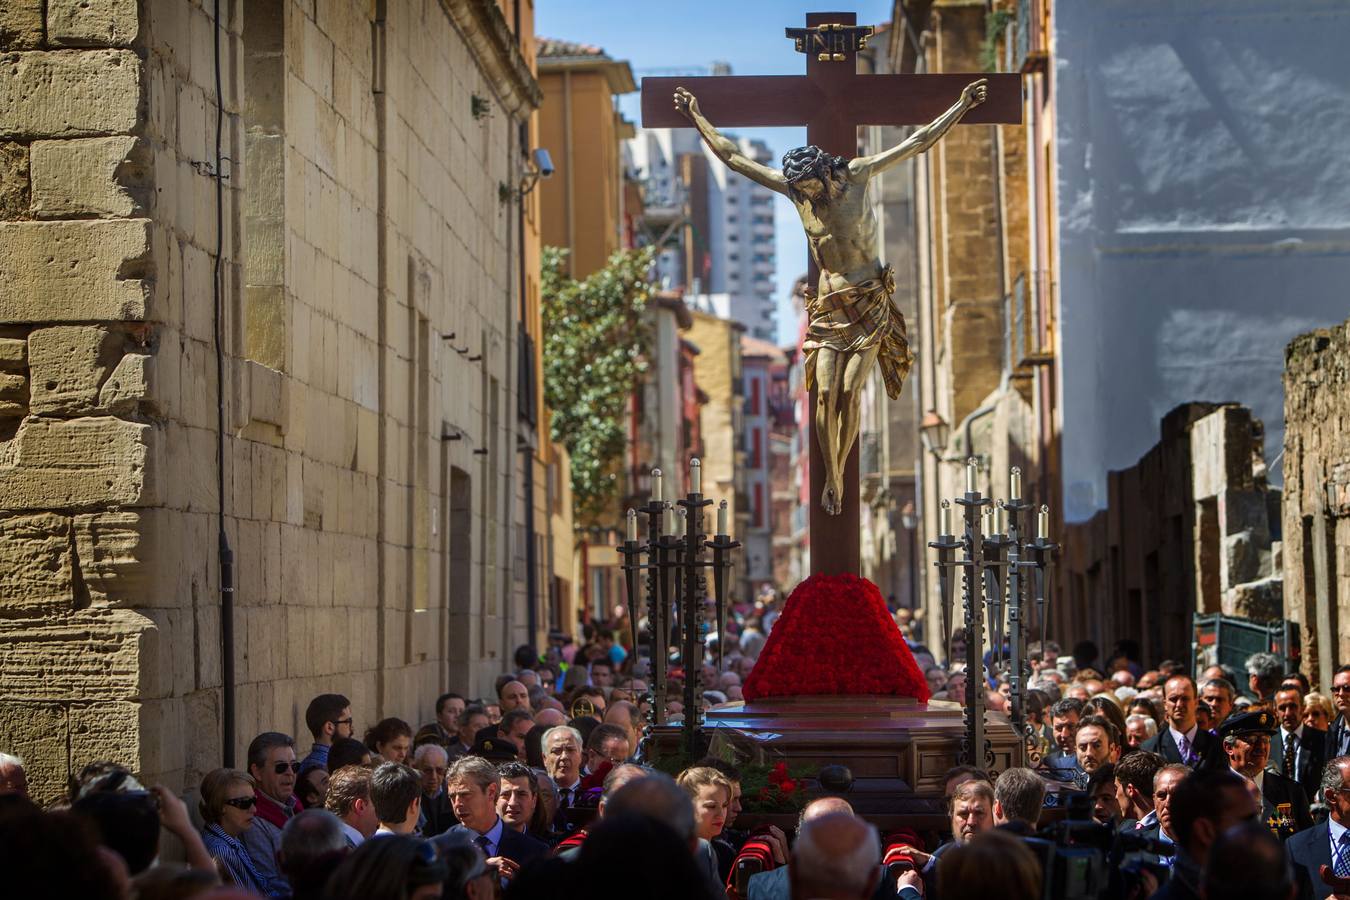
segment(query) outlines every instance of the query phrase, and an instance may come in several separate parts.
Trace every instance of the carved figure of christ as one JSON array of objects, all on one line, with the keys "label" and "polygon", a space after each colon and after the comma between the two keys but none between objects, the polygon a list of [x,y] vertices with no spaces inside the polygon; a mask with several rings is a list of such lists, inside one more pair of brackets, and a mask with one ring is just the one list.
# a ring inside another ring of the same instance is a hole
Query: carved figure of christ
[{"label": "carved figure of christ", "polygon": [[[808,54],[806,76],[721,76],[697,78],[649,78],[642,80],[644,127],[697,127],[714,152],[734,169],[792,199],[811,243],[810,278],[817,290],[812,317],[813,329],[821,338],[814,353],[811,458],[811,492],[822,502],[810,504],[812,573],[858,574],[859,558],[857,395],[871,368],[880,362],[889,392],[897,390],[910,361],[901,318],[889,300],[893,285],[877,254],[874,220],[864,195],[868,178],[899,161],[929,148],[956,123],[1020,123],[1021,93],[1019,75],[858,75],[854,47],[838,46],[840,29],[847,33],[857,20],[852,13],[812,13],[807,16],[808,31],[826,32],[835,53]],[[782,172],[747,160],[716,127],[804,125],[810,146],[788,154]],[[858,125],[924,124],[901,145],[874,156],[856,159]]]}]

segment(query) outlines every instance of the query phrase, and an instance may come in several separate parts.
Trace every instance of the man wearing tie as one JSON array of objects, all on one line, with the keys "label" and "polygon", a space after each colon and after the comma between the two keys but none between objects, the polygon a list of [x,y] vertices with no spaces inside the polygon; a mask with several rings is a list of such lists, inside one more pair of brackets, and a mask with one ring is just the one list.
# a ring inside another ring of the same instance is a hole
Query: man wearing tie
[{"label": "man wearing tie", "polygon": [[1303,695],[1294,686],[1279,689],[1275,695],[1275,711],[1280,727],[1272,741],[1269,769],[1300,784],[1309,799],[1318,796],[1318,787],[1325,759],[1327,732],[1303,724]]},{"label": "man wearing tie", "polygon": [[488,865],[496,869],[504,883],[514,877],[522,867],[549,854],[548,845],[526,834],[507,827],[497,814],[496,801],[499,790],[499,776],[495,767],[482,757],[466,756],[454,762],[446,776],[446,789],[454,813],[460,823],[433,839],[433,843],[448,844],[451,835],[466,834],[485,855]]},{"label": "man wearing tie", "polygon": [[[569,726],[564,725],[551,728],[542,735],[542,746],[546,771],[556,784],[559,794],[558,822],[566,825],[566,811],[578,804],[582,794],[581,775],[582,741],[579,731]],[[570,828],[563,827],[559,830],[570,831]]]},{"label": "man wearing tie", "polygon": [[1321,799],[1329,809],[1329,819],[1295,835],[1287,841],[1286,847],[1299,887],[1298,900],[1323,900],[1334,893],[1320,876],[1321,867],[1326,866],[1332,875],[1350,879],[1350,757],[1341,756],[1331,760],[1324,769],[1320,783]]},{"label": "man wearing tie", "polygon": [[1164,704],[1167,726],[1158,735],[1141,745],[1141,749],[1159,754],[1169,763],[1185,764],[1193,769],[1219,769],[1227,767],[1227,759],[1220,741],[1215,735],[1198,727],[1196,712],[1198,699],[1194,680],[1186,674],[1177,674],[1168,679],[1164,687]]},{"label": "man wearing tie", "polygon": [[1331,689],[1333,702],[1338,713],[1337,717],[1327,731],[1326,758],[1350,755],[1350,665],[1344,665],[1337,669],[1334,675]]},{"label": "man wearing tie", "polygon": [[1277,730],[1274,715],[1267,710],[1231,715],[1220,729],[1220,736],[1231,767],[1237,774],[1252,781],[1262,806],[1261,822],[1282,840],[1313,826],[1307,798],[1302,788],[1295,782],[1277,773],[1265,770],[1269,757],[1271,737]]}]

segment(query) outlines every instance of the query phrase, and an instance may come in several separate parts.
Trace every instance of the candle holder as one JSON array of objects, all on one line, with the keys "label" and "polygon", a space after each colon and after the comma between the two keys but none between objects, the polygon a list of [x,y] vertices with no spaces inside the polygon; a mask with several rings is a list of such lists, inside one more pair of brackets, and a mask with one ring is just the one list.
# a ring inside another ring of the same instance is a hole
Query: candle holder
[{"label": "candle holder", "polygon": [[[984,511],[993,501],[976,490],[976,461],[971,459],[967,473],[967,492],[953,501],[964,509],[964,533],[960,537],[947,532],[928,544],[937,551],[940,601],[942,607],[944,651],[950,661],[954,586],[952,572],[961,568],[967,687],[966,736],[963,742],[963,762],[984,767],[993,763],[991,744],[984,737],[985,675],[981,652],[984,640],[984,616],[987,611],[991,644],[991,668],[1007,662],[1011,692],[1009,718],[1031,754],[1036,744],[1035,728],[1026,722],[1027,638],[1026,599],[1029,585],[1034,593],[1043,648],[1046,641],[1046,578],[1054,553],[1060,547],[1041,534],[1033,541],[1024,541],[1024,514],[1036,507],[1021,497],[1021,472],[1013,467],[1010,481],[1013,498],[996,504],[989,534],[982,534]],[[942,501],[942,531],[949,532],[949,501]],[[1049,508],[1041,506],[1042,522]]]},{"label": "candle holder", "polygon": [[[640,640],[637,624],[643,592],[646,596],[648,627],[641,634],[647,641],[652,661],[651,691],[643,697],[652,702],[641,744],[648,747],[655,727],[666,725],[669,651],[672,632],[678,636],[684,679],[681,742],[688,756],[696,758],[701,736],[702,710],[702,670],[707,632],[707,569],[712,569],[715,617],[718,631],[720,662],[724,653],[727,579],[732,565],[731,552],[742,545],[723,532],[708,540],[703,531],[703,509],[714,504],[699,491],[701,479],[693,476],[695,465],[691,465],[691,492],[671,503],[654,498],[640,510],[648,516],[647,541],[628,540],[617,550],[622,556],[630,619],[634,624],[635,640]],[[678,506],[677,533],[662,534],[662,521],[670,505]],[[639,589],[639,573],[645,573],[645,591]],[[711,560],[704,551],[711,550]]]}]

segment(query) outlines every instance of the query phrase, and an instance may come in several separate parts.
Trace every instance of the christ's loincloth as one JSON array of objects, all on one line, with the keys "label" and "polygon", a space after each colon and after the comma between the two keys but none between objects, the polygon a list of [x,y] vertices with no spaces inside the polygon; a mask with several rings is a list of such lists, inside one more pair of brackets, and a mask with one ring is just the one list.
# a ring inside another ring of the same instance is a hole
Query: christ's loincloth
[{"label": "christ's loincloth", "polygon": [[895,289],[893,269],[887,264],[880,271],[878,276],[819,297],[808,294],[806,303],[809,323],[803,347],[806,352],[805,375],[808,390],[815,384],[816,352],[823,347],[844,354],[858,353],[879,345],[878,360],[888,396],[897,399],[912,362],[903,315],[894,306],[891,299]]}]

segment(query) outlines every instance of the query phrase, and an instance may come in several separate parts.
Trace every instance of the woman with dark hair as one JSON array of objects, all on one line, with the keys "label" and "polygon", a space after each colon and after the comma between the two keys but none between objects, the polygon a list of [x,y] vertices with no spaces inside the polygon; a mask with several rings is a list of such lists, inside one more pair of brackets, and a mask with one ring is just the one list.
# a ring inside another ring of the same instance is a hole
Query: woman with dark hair
[{"label": "woman with dark hair", "polygon": [[324,896],[329,900],[429,900],[442,897],[442,886],[447,876],[447,867],[430,841],[408,835],[389,834],[374,840],[368,840],[342,862],[329,878]]},{"label": "woman with dark hair", "polygon": [[266,893],[267,879],[255,866],[240,838],[253,824],[256,801],[254,778],[244,772],[228,768],[219,768],[208,773],[201,783],[199,811],[205,824],[203,839],[207,850],[217,862],[220,869],[241,888],[262,894]]},{"label": "woman with dark hair", "polygon": [[545,768],[542,741],[543,734],[548,730],[548,726],[542,725],[535,725],[527,733],[525,737],[525,744],[526,764],[532,768],[541,769]]},{"label": "woman with dark hair", "polygon": [[311,764],[300,772],[295,788],[295,792],[304,809],[319,809],[323,808],[328,788],[329,772],[325,767],[317,764]]},{"label": "woman with dark hair", "polygon": [[328,758],[328,770],[330,774],[335,773],[342,768],[350,765],[367,766],[371,764],[372,751],[363,743],[355,738],[343,738],[335,741],[330,750]]},{"label": "woman with dark hair", "polygon": [[1102,716],[1114,725],[1118,734],[1123,736],[1126,730],[1125,716],[1117,699],[1111,694],[1101,693],[1090,698],[1085,704],[1083,713],[1084,717],[1095,714]]},{"label": "woman with dark hair", "polygon": [[387,761],[404,764],[409,755],[412,743],[413,732],[408,723],[395,717],[390,717],[382,720],[366,731],[365,744],[372,752]]},{"label": "woman with dark hair", "polygon": [[1147,697],[1137,696],[1130,701],[1128,709],[1128,714],[1137,714],[1144,715],[1152,719],[1155,725],[1155,729],[1162,724],[1162,718],[1154,701]]}]

